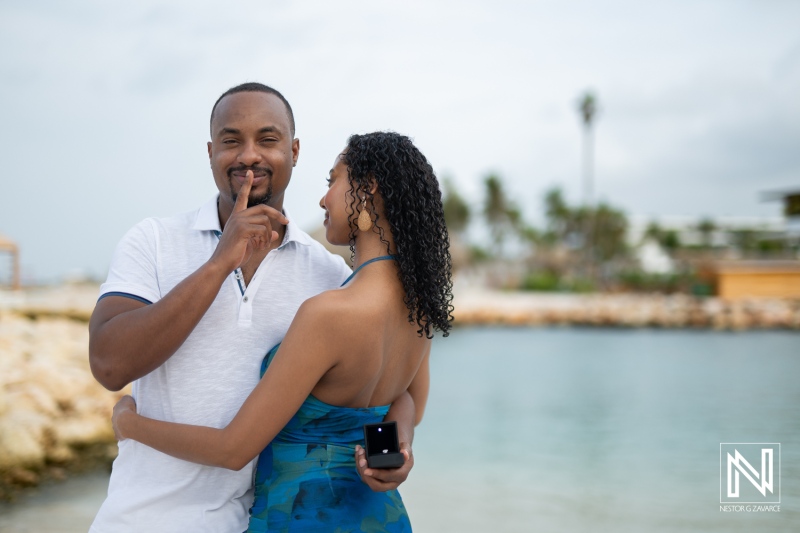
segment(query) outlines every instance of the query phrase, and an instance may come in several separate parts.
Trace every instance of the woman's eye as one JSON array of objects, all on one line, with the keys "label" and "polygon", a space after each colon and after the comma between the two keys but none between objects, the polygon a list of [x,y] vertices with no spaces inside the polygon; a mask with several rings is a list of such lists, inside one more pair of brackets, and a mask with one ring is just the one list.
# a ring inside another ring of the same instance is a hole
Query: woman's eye
[{"label": "woman's eye", "polygon": [[328,187],[330,187],[332,182],[332,180],[328,177],[326,177],[325,180],[327,183]]}]

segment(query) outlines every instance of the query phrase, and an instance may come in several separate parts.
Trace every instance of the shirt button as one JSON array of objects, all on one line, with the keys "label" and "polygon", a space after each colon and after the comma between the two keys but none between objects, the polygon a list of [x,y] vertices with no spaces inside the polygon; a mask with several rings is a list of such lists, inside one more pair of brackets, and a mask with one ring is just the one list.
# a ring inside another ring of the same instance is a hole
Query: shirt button
[{"label": "shirt button", "polygon": [[244,302],[248,302],[248,298],[249,299],[246,295],[243,299]]}]

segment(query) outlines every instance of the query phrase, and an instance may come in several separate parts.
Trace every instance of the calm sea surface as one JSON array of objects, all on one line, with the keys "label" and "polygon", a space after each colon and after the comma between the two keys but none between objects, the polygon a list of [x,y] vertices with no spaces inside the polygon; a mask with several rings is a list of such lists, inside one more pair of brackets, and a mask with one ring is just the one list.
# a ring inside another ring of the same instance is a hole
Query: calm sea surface
[{"label": "calm sea surface", "polygon": [[[448,339],[436,339],[432,355],[432,383],[427,413],[415,436],[415,466],[410,479],[401,489],[416,532],[662,532],[800,531],[800,334],[785,332],[753,332],[739,333],[639,330],[485,328],[456,330]],[[720,444],[724,442],[781,442],[780,482],[780,513],[720,512]],[[104,494],[106,476],[94,475],[42,490],[40,494],[0,511],[0,531],[85,531]],[[36,526],[37,517],[45,517],[50,527]]]}]

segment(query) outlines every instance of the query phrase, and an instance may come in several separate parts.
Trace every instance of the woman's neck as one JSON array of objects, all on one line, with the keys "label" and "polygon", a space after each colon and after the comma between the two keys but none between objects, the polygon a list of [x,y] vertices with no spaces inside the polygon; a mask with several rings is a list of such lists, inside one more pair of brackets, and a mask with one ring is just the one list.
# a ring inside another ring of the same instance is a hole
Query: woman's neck
[{"label": "woman's neck", "polygon": [[393,254],[395,250],[393,240],[388,232],[384,231],[384,240],[389,242],[389,248],[387,248],[386,242],[382,242],[379,234],[370,232],[364,233],[360,233],[356,236],[355,247],[354,268],[358,268],[359,266],[372,259],[379,257]]}]

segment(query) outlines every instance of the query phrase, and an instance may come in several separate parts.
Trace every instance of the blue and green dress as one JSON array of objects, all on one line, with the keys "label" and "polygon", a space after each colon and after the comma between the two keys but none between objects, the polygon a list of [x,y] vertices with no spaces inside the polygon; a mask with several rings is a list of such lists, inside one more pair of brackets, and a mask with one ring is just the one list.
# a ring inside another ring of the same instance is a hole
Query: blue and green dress
[{"label": "blue and green dress", "polygon": [[[309,395],[295,415],[259,456],[255,484],[255,499],[251,512],[248,533],[283,531],[322,532],[411,532],[411,527],[406,510],[398,491],[374,492],[359,478],[354,459],[356,443],[363,446],[363,424],[382,422],[390,406],[351,408],[330,405]],[[261,369],[262,376],[278,349],[276,345],[266,356]]]}]

